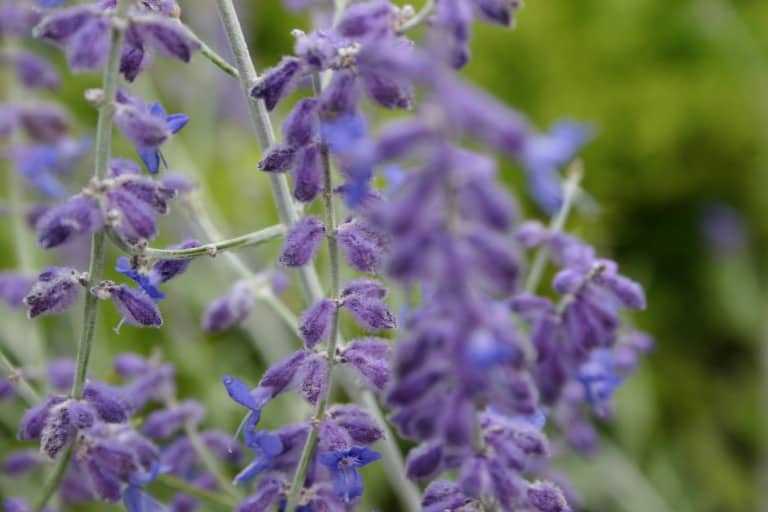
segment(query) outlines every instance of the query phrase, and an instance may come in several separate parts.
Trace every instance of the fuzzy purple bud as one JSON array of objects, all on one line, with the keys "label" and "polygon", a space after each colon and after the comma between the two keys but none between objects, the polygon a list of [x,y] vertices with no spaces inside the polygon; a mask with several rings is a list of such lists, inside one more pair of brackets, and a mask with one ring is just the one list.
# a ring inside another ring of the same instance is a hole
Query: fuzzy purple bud
[{"label": "fuzzy purple bud", "polygon": [[328,337],[330,331],[332,320],[337,308],[335,302],[329,299],[322,299],[314,304],[304,312],[300,321],[299,330],[307,348],[311,348]]},{"label": "fuzzy purple bud", "polygon": [[37,280],[23,301],[28,306],[28,317],[34,318],[40,315],[59,313],[69,308],[79,299],[80,289],[86,282],[86,275],[73,269],[62,267],[50,267],[39,275]]},{"label": "fuzzy purple bud", "polygon": [[527,500],[530,506],[538,512],[565,512],[569,510],[566,500],[559,488],[548,482],[537,482],[528,486],[526,493]]},{"label": "fuzzy purple bud", "polygon": [[263,159],[259,162],[258,167],[261,170],[267,172],[286,172],[293,164],[296,154],[296,148],[278,144],[269,148]]},{"label": "fuzzy purple bud", "polygon": [[292,57],[284,57],[278,65],[265,71],[260,80],[251,90],[250,95],[255,98],[262,99],[265,103],[267,110],[272,111],[282,97],[289,92],[295,83],[301,68],[301,64],[300,60]]},{"label": "fuzzy purple bud", "polygon": [[443,454],[443,450],[442,445],[438,442],[429,442],[421,445],[411,450],[408,455],[406,461],[406,472],[409,479],[416,480],[428,479],[437,475],[442,468]]},{"label": "fuzzy purple bud", "polygon": [[386,255],[387,245],[385,237],[371,229],[370,226],[357,222],[347,222],[337,228],[337,239],[341,249],[350,265],[355,269],[361,272],[378,272],[383,259]]},{"label": "fuzzy purple bud", "polygon": [[366,329],[372,332],[379,332],[385,330],[392,329],[397,327],[397,322],[395,317],[381,300],[353,296],[344,299],[342,306],[352,314],[357,324]]},{"label": "fuzzy purple bud", "polygon": [[103,217],[99,204],[95,199],[79,194],[58,205],[47,210],[36,223],[37,243],[42,249],[49,249],[63,244],[83,235],[89,235],[101,228],[103,224]]},{"label": "fuzzy purple bud", "polygon": [[111,299],[127,324],[142,327],[160,327],[163,321],[156,303],[146,294],[139,290],[123,285],[118,286],[111,286],[108,290]]},{"label": "fuzzy purple bud", "polygon": [[317,100],[308,98],[297,102],[282,124],[282,131],[285,143],[290,146],[295,147],[304,146],[312,142],[316,135],[318,130],[317,107]]},{"label": "fuzzy purple bud", "polygon": [[303,148],[297,152],[295,165],[293,171],[293,178],[294,182],[293,195],[299,201],[306,203],[313,201],[321,192],[323,185],[323,172],[320,149],[317,145],[312,144]]},{"label": "fuzzy purple bud", "polygon": [[313,259],[325,235],[325,227],[318,217],[312,216],[308,216],[298,221],[288,230],[280,258],[280,262],[287,266],[296,267],[305,265]]},{"label": "fuzzy purple bud", "polygon": [[239,281],[233,285],[227,293],[210,304],[203,315],[202,324],[203,330],[208,333],[224,331],[241,322],[250,314],[254,307],[256,298],[252,285],[246,281]]},{"label": "fuzzy purple bud", "polygon": [[353,367],[371,387],[380,390],[384,389],[389,380],[390,374],[390,347],[386,340],[378,338],[362,338],[350,342],[341,352],[340,361]]}]

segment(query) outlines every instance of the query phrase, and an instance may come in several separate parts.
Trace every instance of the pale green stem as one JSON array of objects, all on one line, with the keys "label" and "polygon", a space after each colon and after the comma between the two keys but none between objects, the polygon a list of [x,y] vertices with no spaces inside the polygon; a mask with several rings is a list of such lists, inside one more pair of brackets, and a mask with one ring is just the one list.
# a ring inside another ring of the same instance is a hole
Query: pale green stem
[{"label": "pale green stem", "polygon": [[[258,143],[263,152],[267,150],[276,142],[270,118],[263,101],[251,99],[250,90],[257,81],[258,77],[249,52],[232,0],[216,0],[217,7],[239,72],[241,87],[247,100]],[[286,177],[279,173],[267,173],[281,223],[287,226],[292,226],[298,219]],[[303,266],[298,269],[299,277],[307,297],[323,297],[322,287],[316,272],[313,266]]]},{"label": "pale green stem", "polygon": [[8,379],[14,386],[20,397],[31,407],[35,406],[41,401],[41,397],[39,395],[32,387],[25,378],[22,371],[14,366],[4,353],[0,349],[0,364],[5,367]]},{"label": "pale green stem", "polygon": [[[580,183],[583,175],[583,167],[581,161],[577,160],[572,163],[567,172],[567,177],[563,185],[563,202],[558,213],[549,225],[549,232],[552,233],[562,232],[576,197],[578,196]],[[547,248],[543,246],[536,252],[525,286],[525,292],[534,294],[540,283],[549,256]]]},{"label": "pale green stem", "polygon": [[208,243],[196,247],[185,249],[176,249],[140,248],[134,247],[132,251],[135,254],[141,255],[153,260],[179,260],[190,259],[201,256],[208,256],[215,257],[221,252],[240,249],[247,247],[256,246],[274,240],[283,236],[286,228],[282,225],[275,225],[257,231],[226,240]]},{"label": "pale green stem", "polygon": [[219,68],[229,75],[235,78],[239,78],[239,74],[238,70],[217,53],[198,37],[198,41],[201,46],[201,54]]},{"label": "pale green stem", "polygon": [[[110,155],[113,111],[113,102],[116,95],[120,60],[124,37],[124,32],[119,23],[113,23],[109,54],[102,80],[102,89],[104,93],[104,100],[99,109],[96,135],[94,176],[98,179],[105,177]],[[85,300],[83,322],[78,348],[75,374],[71,394],[74,399],[80,399],[84,389],[87,371],[92,349],[98,308],[98,299],[93,294],[87,293]],[[71,444],[54,468],[53,472],[45,484],[33,509],[36,512],[42,511],[52,495],[58,487],[71,459],[73,449]],[[102,279],[104,266],[105,246],[105,232],[101,230],[92,236],[88,290]],[[118,0],[116,12],[117,18],[121,19],[126,13],[128,5],[127,0]]]},{"label": "pale green stem", "polygon": [[427,0],[421,10],[420,10],[412,17],[403,23],[398,29],[398,33],[404,34],[420,26],[428,21],[430,16],[432,15],[435,7],[435,0]]}]

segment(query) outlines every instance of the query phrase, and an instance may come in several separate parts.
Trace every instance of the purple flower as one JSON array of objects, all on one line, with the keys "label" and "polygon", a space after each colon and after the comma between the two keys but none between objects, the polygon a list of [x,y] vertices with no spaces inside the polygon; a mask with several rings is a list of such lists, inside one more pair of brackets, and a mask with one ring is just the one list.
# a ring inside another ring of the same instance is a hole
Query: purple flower
[{"label": "purple flower", "polygon": [[281,98],[289,92],[296,83],[301,69],[301,64],[298,58],[284,57],[278,65],[265,71],[256,85],[252,88],[250,93],[252,97],[263,100],[267,109],[272,111]]},{"label": "purple flower", "polygon": [[387,252],[388,246],[388,240],[385,234],[376,230],[370,225],[363,222],[353,222],[343,223],[337,230],[337,237],[340,247],[351,267],[359,271],[373,273],[379,270]]},{"label": "purple flower", "polygon": [[[186,62],[190,61],[191,53],[200,49],[200,43],[188,29],[177,20],[166,17],[178,13],[178,6],[171,2],[163,2],[170,5],[158,9],[149,2],[145,2],[139,6],[132,7],[127,22],[125,44],[121,57],[120,70],[128,81],[133,81],[136,77],[149,63],[151,52],[155,51],[165,56]],[[114,22],[113,15],[114,11],[97,4],[74,6],[59,10],[45,18],[35,29],[35,35],[65,48],[70,67],[74,72],[91,71],[103,67],[107,57],[111,27]]]},{"label": "purple flower", "polygon": [[230,398],[238,404],[244,407],[249,411],[246,417],[241,424],[240,429],[243,429],[246,440],[252,435],[252,430],[258,423],[261,416],[261,410],[272,397],[272,390],[267,387],[260,386],[252,390],[242,381],[236,378],[229,376],[224,376],[222,381]]},{"label": "purple flower", "polygon": [[115,270],[120,273],[131,279],[150,297],[155,300],[163,299],[166,295],[157,288],[155,280],[148,275],[142,273],[138,270],[133,268],[130,258],[125,257],[118,258]]},{"label": "purple flower", "polygon": [[330,332],[332,317],[336,314],[337,306],[334,301],[327,299],[322,299],[314,304],[304,312],[299,324],[299,330],[305,342],[307,348],[311,348],[321,341],[326,340]]},{"label": "purple flower", "polygon": [[141,327],[160,327],[163,322],[162,318],[156,303],[152,298],[144,292],[124,285],[118,285],[111,284],[106,287],[106,291],[117,309],[122,316],[122,321],[130,325]]},{"label": "purple flower", "polygon": [[366,383],[375,389],[383,390],[389,380],[390,374],[390,348],[387,340],[376,338],[362,338],[352,341],[341,350],[340,361],[353,367],[363,378]]},{"label": "purple flower", "polygon": [[526,493],[527,500],[530,506],[535,510],[539,512],[566,512],[570,510],[561,490],[552,484],[547,482],[537,482],[528,486]]},{"label": "purple flower", "polygon": [[309,98],[298,101],[283,122],[282,127],[282,131],[285,143],[291,147],[299,147],[308,145],[314,140],[318,133],[317,100]]},{"label": "purple flower", "polygon": [[59,313],[69,308],[78,300],[81,287],[87,285],[87,278],[85,274],[71,268],[59,267],[51,267],[40,274],[28,294],[23,299],[28,308],[28,317],[34,318],[40,315]]},{"label": "purple flower", "polygon": [[139,156],[150,173],[158,173],[160,163],[164,160],[158,148],[173,135],[179,132],[189,121],[189,117],[184,114],[167,114],[161,104],[156,102],[146,106],[140,98],[131,96],[124,92],[118,92],[114,122],[126,138],[133,143],[137,150]]},{"label": "purple flower", "polygon": [[47,379],[50,385],[54,390],[61,391],[69,390],[72,386],[74,380],[76,365],[74,360],[70,358],[65,357],[50,360],[47,367]]},{"label": "purple flower", "polygon": [[204,313],[202,321],[202,326],[204,331],[210,333],[223,331],[245,320],[254,308],[256,299],[252,284],[246,281],[237,281],[225,295],[213,301],[208,307]]},{"label": "purple flower", "polygon": [[24,304],[23,298],[29,293],[36,280],[34,277],[30,277],[11,271],[0,272],[0,298],[9,308],[21,308]]},{"label": "purple flower", "polygon": [[380,454],[368,448],[362,447],[352,447],[346,450],[320,453],[318,457],[319,461],[331,471],[333,482],[333,487],[338,497],[347,503],[362,495],[363,489],[363,481],[357,469],[382,458]]},{"label": "purple flower", "polygon": [[318,249],[324,238],[326,233],[324,224],[316,216],[309,216],[301,219],[292,226],[287,233],[280,258],[280,262],[287,266],[294,267],[302,266],[308,264],[315,256]]},{"label": "purple flower", "polygon": [[66,189],[60,181],[61,177],[69,174],[82,156],[86,153],[90,146],[90,142],[86,140],[77,141],[68,137],[60,137],[56,142],[49,144],[41,144],[15,145],[10,148],[10,157],[21,176],[39,192],[50,197],[60,198],[66,195]]},{"label": "purple flower", "polygon": [[318,146],[313,144],[305,147],[298,151],[295,158],[295,164],[293,168],[293,179],[294,183],[293,196],[299,201],[306,203],[312,202],[318,196],[322,190],[323,184],[323,173],[320,149]]},{"label": "purple flower", "polygon": [[284,447],[280,436],[264,431],[258,431],[253,433],[248,441],[248,445],[254,454],[254,460],[239,473],[234,480],[235,484],[245,483],[254,478],[257,474],[267,470],[272,466],[272,459],[283,452]]},{"label": "purple flower", "polygon": [[296,148],[294,147],[278,144],[269,148],[263,159],[259,162],[258,167],[261,170],[267,172],[286,172],[293,164],[296,154]]},{"label": "purple flower", "polygon": [[82,194],[78,194],[46,211],[35,224],[38,245],[44,249],[49,249],[63,244],[83,235],[89,235],[100,229],[103,224],[103,216],[98,201]]},{"label": "purple flower", "polygon": [[142,432],[145,436],[155,439],[167,439],[187,424],[196,425],[201,421],[205,413],[204,407],[199,402],[192,400],[185,400],[179,404],[168,409],[154,412],[145,418],[142,427]]},{"label": "purple flower", "polygon": [[397,320],[387,307],[381,300],[356,296],[350,296],[342,301],[342,307],[348,310],[352,315],[358,325],[372,332],[377,332],[397,328]]},{"label": "purple flower", "polygon": [[2,471],[6,474],[12,476],[18,476],[27,473],[36,467],[41,461],[39,455],[39,450],[20,450],[9,453],[2,462]]},{"label": "purple flower", "polygon": [[26,87],[33,88],[57,89],[60,84],[58,73],[52,65],[46,60],[30,52],[24,51],[18,51],[11,58],[15,66],[16,72],[20,82]]}]

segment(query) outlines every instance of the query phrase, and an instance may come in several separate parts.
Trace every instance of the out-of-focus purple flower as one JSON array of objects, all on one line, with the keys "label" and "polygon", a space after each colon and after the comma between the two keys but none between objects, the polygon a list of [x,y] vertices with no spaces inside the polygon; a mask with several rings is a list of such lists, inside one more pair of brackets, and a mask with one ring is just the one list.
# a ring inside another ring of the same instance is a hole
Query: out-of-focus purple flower
[{"label": "out-of-focus purple flower", "polygon": [[552,484],[547,482],[537,482],[528,486],[526,493],[526,497],[529,504],[532,508],[538,512],[567,512],[569,508],[561,490]]},{"label": "out-of-focus purple flower", "polygon": [[53,144],[41,144],[15,145],[10,148],[9,155],[19,173],[37,190],[44,195],[58,198],[66,195],[66,190],[59,178],[70,173],[77,162],[90,149],[90,142],[85,139],[78,141],[63,136]]},{"label": "out-of-focus purple flower", "polygon": [[9,271],[0,272],[0,298],[9,308],[21,308],[24,304],[23,298],[29,293],[36,280],[35,278],[23,275],[17,272]]},{"label": "out-of-focus purple flower", "polygon": [[199,402],[192,400],[186,400],[176,405],[169,408],[170,409],[156,411],[146,417],[142,425],[142,433],[149,438],[158,439],[166,439],[170,437],[186,424],[197,425],[202,419],[205,413],[204,407]]},{"label": "out-of-focus purple flower", "polygon": [[375,272],[379,270],[386,255],[388,244],[386,234],[363,222],[352,221],[340,225],[337,230],[337,237],[339,245],[351,266],[360,272]]},{"label": "out-of-focus purple flower", "polygon": [[40,315],[60,313],[73,305],[79,297],[80,288],[87,284],[87,278],[85,274],[71,268],[59,267],[50,267],[39,275],[35,283],[24,299],[24,303],[27,305],[29,318],[34,318]]},{"label": "out-of-focus purple flower", "polygon": [[0,57],[0,60],[6,59],[14,65],[16,73],[20,83],[29,88],[41,88],[53,90],[59,87],[60,81],[58,74],[54,67],[46,60],[30,52],[24,51],[18,51],[11,55],[6,57]]},{"label": "out-of-focus purple flower", "polygon": [[363,482],[357,468],[363,467],[381,458],[380,454],[366,447],[353,447],[346,450],[320,453],[318,457],[319,461],[331,471],[334,490],[339,497],[346,503],[363,494]]},{"label": "out-of-focus purple flower", "polygon": [[32,470],[41,462],[38,450],[28,450],[20,450],[12,452],[6,456],[2,463],[2,470],[6,475],[15,476],[19,476]]},{"label": "out-of-focus purple flower", "polygon": [[214,300],[208,307],[204,313],[202,321],[202,326],[204,331],[209,333],[216,332],[220,332],[240,323],[245,320],[254,308],[256,298],[252,284],[247,281],[237,281],[225,295]]},{"label": "out-of-focus purple flower", "polygon": [[179,132],[189,121],[189,117],[184,114],[167,114],[160,103],[154,103],[147,105],[139,98],[120,91],[117,96],[116,107],[114,122],[126,138],[134,144],[141,159],[150,173],[157,173],[160,165],[164,160],[159,150],[160,146],[164,143],[174,134]]},{"label": "out-of-focus purple flower", "polygon": [[15,388],[12,382],[5,378],[0,378],[0,401],[2,401],[14,397],[16,394]]},{"label": "out-of-focus purple flower", "polygon": [[50,360],[48,364],[46,373],[48,382],[52,389],[59,391],[65,391],[70,389],[74,380],[76,365],[73,359],[64,357]]},{"label": "out-of-focus purple flower", "polygon": [[[139,73],[148,66],[153,52],[185,62],[189,61],[193,52],[202,48],[196,37],[173,16],[178,15],[178,6],[171,2],[163,2],[169,6],[157,6],[155,2],[144,2],[130,8],[127,21],[125,43],[121,57],[120,70],[128,81],[133,81]],[[102,67],[106,61],[109,45],[110,30],[114,21],[114,5],[103,6],[98,3],[74,6],[59,10],[44,18],[35,29],[36,36],[65,48],[70,69],[75,72],[93,71]]]},{"label": "out-of-focus purple flower", "polygon": [[319,218],[314,216],[309,216],[301,219],[292,226],[287,233],[280,258],[280,262],[289,267],[296,267],[308,264],[315,256],[319,247],[325,236],[325,226]]},{"label": "out-of-focus purple flower", "polygon": [[720,204],[709,207],[704,214],[701,223],[701,231],[710,247],[719,256],[737,253],[744,250],[748,242],[747,226],[741,213],[736,208]]},{"label": "out-of-focus purple flower", "polygon": [[93,198],[82,194],[78,194],[59,204],[47,210],[35,224],[38,245],[44,249],[49,249],[70,241],[80,236],[89,235],[101,228],[104,222],[102,212],[98,202]]}]

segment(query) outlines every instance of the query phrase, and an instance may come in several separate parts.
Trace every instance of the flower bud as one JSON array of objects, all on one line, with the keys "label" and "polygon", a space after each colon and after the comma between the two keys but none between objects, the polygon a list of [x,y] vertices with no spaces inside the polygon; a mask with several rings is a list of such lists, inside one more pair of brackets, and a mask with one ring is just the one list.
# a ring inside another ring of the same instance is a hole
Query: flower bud
[{"label": "flower bud", "polygon": [[305,265],[310,262],[314,258],[319,247],[325,236],[325,227],[318,217],[312,216],[308,216],[300,220],[293,225],[287,233],[280,258],[280,262],[289,267],[296,267]]},{"label": "flower bud", "polygon": [[299,330],[307,348],[311,348],[328,337],[330,331],[332,320],[337,308],[335,302],[329,299],[322,299],[314,304],[303,313],[299,325]]},{"label": "flower bud", "polygon": [[39,275],[24,301],[28,308],[28,317],[34,318],[40,315],[60,313],[73,305],[79,297],[80,288],[87,280],[86,274],[82,273],[70,268],[60,267],[50,267]]},{"label": "flower bud", "polygon": [[301,64],[300,60],[294,57],[284,57],[278,65],[265,71],[256,85],[252,88],[250,93],[252,97],[264,100],[267,110],[272,111],[281,98],[289,92],[295,84],[298,78],[301,68]]}]

